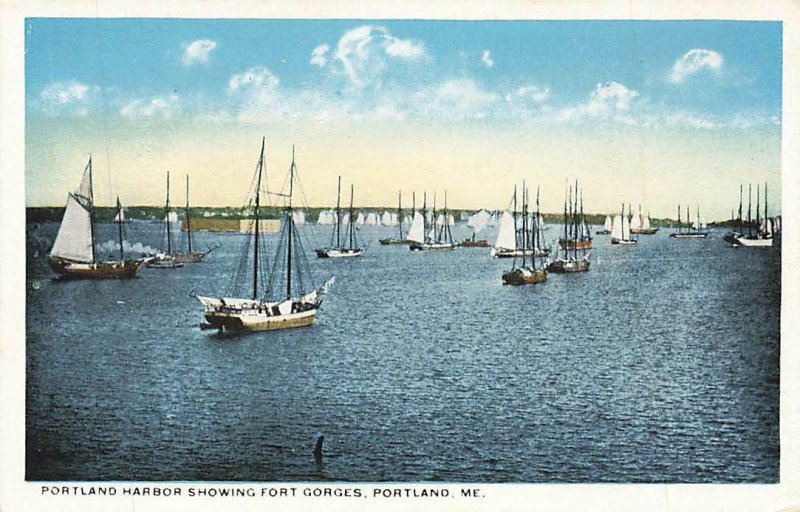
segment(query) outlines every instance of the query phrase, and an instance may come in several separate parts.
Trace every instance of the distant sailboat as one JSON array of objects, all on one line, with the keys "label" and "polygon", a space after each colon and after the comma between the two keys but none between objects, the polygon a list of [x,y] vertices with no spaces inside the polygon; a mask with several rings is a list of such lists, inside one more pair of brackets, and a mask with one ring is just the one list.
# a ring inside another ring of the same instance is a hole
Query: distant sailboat
[{"label": "distant sailboat", "polygon": [[[561,245],[555,259],[548,263],[546,267],[548,271],[556,273],[571,273],[588,271],[590,267],[590,259],[591,251],[587,251],[586,247],[579,247],[579,244],[573,244],[569,247],[566,245]],[[572,195],[572,187],[569,187],[569,191],[565,191],[565,196],[563,222],[563,240],[567,240],[571,238],[571,230],[573,234],[577,230],[576,221],[577,217],[571,213],[575,211]],[[577,196],[577,183],[576,185],[576,198]]]},{"label": "distant sailboat", "polygon": [[[537,236],[537,230],[534,226],[528,214],[528,197],[527,188],[523,182],[522,226],[521,249],[520,265],[517,265],[517,258],[514,258],[512,268],[502,274],[502,280],[503,284],[514,285],[523,285],[540,283],[547,279],[547,271],[543,268],[537,268],[536,263],[536,257],[532,249],[535,245]],[[513,199],[514,205],[513,215],[515,225],[517,216],[516,203],[516,186]]]},{"label": "distant sailboat", "polygon": [[166,236],[167,250],[158,254],[146,264],[148,268],[167,269],[184,267],[184,263],[176,260],[172,254],[172,235],[173,213],[170,209],[169,197],[170,183],[170,175],[168,170],[167,175],[167,192],[164,215],[164,223]]},{"label": "distant sailboat", "polygon": [[339,176],[337,190],[337,205],[335,211],[336,221],[331,237],[331,245],[326,248],[314,249],[319,258],[342,258],[357,257],[363,254],[364,249],[358,245],[355,227],[351,221],[353,218],[353,186],[351,185],[350,205],[346,219],[346,230],[345,237],[346,243],[342,239],[342,220],[340,204],[341,178]]},{"label": "distant sailboat", "polygon": [[611,243],[614,245],[630,245],[638,243],[636,239],[632,238],[629,218],[625,214],[624,203],[623,205],[621,214],[616,216],[615,217],[612,224]]},{"label": "distant sailboat", "polygon": [[610,215],[606,215],[603,229],[595,231],[595,235],[600,235],[600,234],[604,235],[611,234],[612,226],[612,219]]},{"label": "distant sailboat", "polygon": [[658,230],[658,228],[652,228],[651,225],[650,215],[643,216],[641,209],[641,205],[639,205],[638,215],[634,216],[631,220],[631,233],[639,235],[648,235],[655,234]]},{"label": "distant sailboat", "polygon": [[[321,296],[333,282],[333,277],[320,288],[313,287],[299,234],[293,219],[293,185],[296,178],[296,168],[293,151],[288,183],[288,193],[274,193],[273,195],[284,198],[288,202],[282,213],[283,220],[272,271],[266,283],[260,272],[268,267],[260,250],[263,245],[260,235],[261,206],[260,202],[262,177],[264,166],[264,139],[256,171],[256,186],[254,194],[254,226],[253,233],[252,292],[249,298],[214,297],[195,295],[204,307],[205,324],[200,327],[234,331],[263,331],[308,326],[314,323],[321,301]],[[247,263],[250,243],[245,246],[242,262]],[[280,285],[278,289],[274,289],[275,283]],[[282,281],[278,282],[278,277],[283,277]]]},{"label": "distant sailboat", "polygon": [[[382,245],[408,244],[410,242],[404,237],[402,218],[402,193],[398,191],[398,206],[395,221],[398,227],[398,238],[393,238],[391,237],[379,239],[379,243]],[[394,217],[390,217],[390,221],[391,223]],[[385,212],[384,216],[385,216],[390,212]]]},{"label": "distant sailboat", "polygon": [[[49,257],[49,263],[53,271],[65,279],[106,279],[110,278],[125,279],[134,278],[146,259],[125,259],[122,223],[118,221],[119,260],[98,261],[95,244],[93,191],[92,178],[92,161],[90,156],[77,191],[69,194],[63,218]],[[122,207],[117,197],[117,215],[121,215]]]},{"label": "distant sailboat", "polygon": [[768,216],[767,186],[765,183],[765,199],[764,218],[762,219],[760,213],[760,183],[757,187],[757,203],[756,212],[755,229],[752,221],[751,212],[751,185],[750,188],[750,197],[748,207],[748,234],[741,234],[735,238],[735,245],[746,247],[771,247],[773,243],[775,229],[773,221]]},{"label": "distant sailboat", "polygon": [[681,239],[694,239],[707,238],[709,233],[700,227],[699,214],[699,207],[697,214],[697,220],[695,224],[698,227],[692,227],[690,217],[690,209],[687,205],[686,229],[684,230],[681,220],[681,212],[680,205],[678,205],[678,231],[670,234],[670,238]]},{"label": "distant sailboat", "polygon": [[[447,195],[445,192],[444,224],[440,227],[437,226],[436,201],[434,195],[434,204],[432,212],[426,212],[426,195],[424,195],[422,219],[422,233],[419,232],[419,227],[414,225],[418,222],[415,211],[415,218],[409,231],[408,240],[412,242],[408,249],[415,251],[428,251],[449,250],[453,249],[455,245],[452,240],[452,234],[450,229],[449,216],[447,209]],[[430,213],[430,221],[425,220],[428,218],[427,213]]]},{"label": "distant sailboat", "polygon": [[574,248],[587,249],[592,246],[592,240],[591,233],[585,221],[582,198],[582,190],[580,194],[580,206],[578,210],[578,198],[579,190],[577,180],[575,186],[575,201],[570,203],[571,225],[574,228],[568,231],[564,238],[559,238],[559,244],[562,248],[569,249]]},{"label": "distant sailboat", "polygon": [[728,244],[737,245],[735,240],[743,235],[743,218],[742,214],[743,202],[743,187],[740,183],[740,198],[738,208],[738,215],[734,224],[733,214],[732,212],[731,225],[736,228],[728,232],[723,238]]}]

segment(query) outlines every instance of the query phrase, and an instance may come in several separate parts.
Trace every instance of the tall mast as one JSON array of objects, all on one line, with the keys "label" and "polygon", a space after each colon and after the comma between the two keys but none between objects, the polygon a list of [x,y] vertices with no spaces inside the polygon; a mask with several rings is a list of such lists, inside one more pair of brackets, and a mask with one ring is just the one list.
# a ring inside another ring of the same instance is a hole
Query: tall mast
[{"label": "tall mast", "polygon": [[532,248],[534,252],[533,255],[534,259],[536,256],[536,251],[541,245],[541,236],[540,229],[541,231],[540,218],[540,190],[537,184],[536,207],[535,230],[533,234],[533,241]]},{"label": "tall mast", "polygon": [[118,235],[120,248],[119,252],[120,256],[120,261],[124,261],[123,240],[122,215],[122,209],[119,198],[117,195],[116,207],[117,206],[118,231]]},{"label": "tall mast", "polygon": [[625,236],[624,224],[625,218],[624,203],[622,203],[621,212],[621,232],[622,240],[627,240]]},{"label": "tall mast", "polygon": [[752,184],[748,184],[748,211],[747,216],[748,230],[748,234],[752,236],[752,217],[751,213],[752,195]]},{"label": "tall mast", "polygon": [[167,253],[170,254],[172,253],[171,248],[171,230],[169,214],[170,213],[169,198],[169,187],[170,183],[169,174],[169,170],[167,173],[167,193],[165,210],[166,210],[165,216],[166,220],[167,237],[168,249]]},{"label": "tall mast", "polygon": [[565,190],[564,213],[564,244],[563,251],[564,249],[565,258],[569,257],[568,256],[567,242],[569,238],[568,233],[568,220],[567,199],[567,195],[566,182],[565,184]]},{"label": "tall mast", "polygon": [[[341,244],[340,240],[341,222],[340,200],[341,180],[341,176],[338,177],[337,193],[336,216],[337,220],[336,229],[336,247],[340,248]],[[349,220],[348,227],[352,222],[352,211],[350,214],[351,216]]]},{"label": "tall mast", "polygon": [[[580,213],[579,217],[580,227],[580,239],[583,240],[587,237],[587,233],[584,232],[585,225],[584,218],[583,209],[582,192],[581,188],[580,195]],[[576,260],[578,256],[578,245],[576,240],[574,255]],[[577,198],[577,190],[578,185],[576,180],[576,200]]]},{"label": "tall mast", "polygon": [[95,219],[93,201],[93,189],[92,166],[92,158],[90,154],[88,163],[89,181],[89,201],[90,227],[91,244],[92,254],[92,263],[96,263],[96,253],[95,242],[94,227]]},{"label": "tall mast", "polygon": [[767,182],[765,182],[765,198],[764,219],[764,223],[766,229],[769,222],[769,219],[767,211],[768,207],[767,185]]},{"label": "tall mast", "polygon": [[189,177],[187,173],[186,180],[186,207],[185,214],[187,230],[188,252],[191,253],[192,251],[192,236],[190,223],[189,204]]},{"label": "tall mast", "polygon": [[436,190],[434,193],[434,198],[432,214],[432,223],[433,237],[432,242],[438,242],[439,235],[438,234],[437,224],[436,199]]},{"label": "tall mast", "polygon": [[353,184],[351,184],[351,193],[349,210],[349,214],[351,221],[348,226],[349,242],[349,248],[353,250],[354,244],[354,231],[352,223],[352,219],[354,214],[353,206],[353,202],[354,190]]},{"label": "tall mast", "polygon": [[523,200],[522,209],[522,267],[526,266],[525,265],[526,259],[527,240],[528,236],[527,201],[527,191],[526,182],[527,181],[523,180],[522,195],[522,202]]},{"label": "tall mast", "polygon": [[699,204],[697,204],[696,207],[696,219],[697,229],[699,230],[703,229],[702,228],[700,221],[699,208]]},{"label": "tall mast", "polygon": [[[513,206],[513,210],[512,210],[514,230],[515,248],[519,249],[517,230],[517,188],[516,183],[514,187]],[[524,251],[523,256],[524,258]]]},{"label": "tall mast", "polygon": [[423,241],[427,240],[428,232],[427,221],[426,208],[427,194],[425,191],[423,194],[423,206],[422,210],[423,224]]},{"label": "tall mast", "polygon": [[293,224],[292,199],[293,189],[293,179],[295,167],[295,149],[293,144],[292,151],[292,163],[290,169],[289,194],[289,200],[287,212],[287,226],[288,234],[287,257],[287,276],[286,293],[287,299],[291,299],[291,274],[292,252]]},{"label": "tall mast", "polygon": [[738,230],[740,234],[743,231],[742,226],[742,213],[743,191],[743,186],[744,185],[740,184],[740,198],[738,212]]},{"label": "tall mast", "polygon": [[253,291],[252,296],[253,300],[257,300],[259,257],[258,252],[259,252],[260,208],[260,187],[264,162],[265,137],[262,137],[262,146],[258,163],[258,170],[257,183],[255,197],[255,204],[254,215],[255,229],[254,238],[255,242],[254,246],[253,275]]},{"label": "tall mast", "polygon": [[403,239],[402,214],[402,193],[403,192],[399,191],[398,196],[398,207],[397,216],[399,232],[399,239],[401,240]]},{"label": "tall mast", "polygon": [[681,209],[680,205],[678,205],[678,206],[678,226],[679,234],[682,230]]},{"label": "tall mast", "polygon": [[452,243],[452,235],[450,227],[449,218],[449,211],[447,205],[447,191],[445,191],[445,196],[444,219],[444,224],[443,229],[446,233],[445,243]]},{"label": "tall mast", "polygon": [[687,206],[687,230],[691,230],[690,209],[690,207],[688,204]]}]

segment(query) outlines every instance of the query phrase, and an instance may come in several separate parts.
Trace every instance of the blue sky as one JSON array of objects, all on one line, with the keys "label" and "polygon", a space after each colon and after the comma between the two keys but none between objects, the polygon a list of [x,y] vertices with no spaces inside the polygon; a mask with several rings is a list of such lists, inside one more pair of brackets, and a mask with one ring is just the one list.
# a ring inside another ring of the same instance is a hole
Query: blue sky
[{"label": "blue sky", "polygon": [[[768,147],[769,157],[754,160],[752,173],[741,167],[735,179],[745,181],[778,177],[781,113],[781,24],[777,22],[687,21],[517,21],[76,19],[27,19],[26,24],[26,106],[29,141],[47,142],[46,138],[62,136],[55,125],[105,123],[104,139],[109,140],[109,122],[120,140],[160,130],[189,137],[200,131],[221,134],[269,129],[293,133],[296,139],[318,140],[319,133],[351,133],[360,141],[386,147],[383,158],[395,158],[388,147],[396,136],[432,129],[427,140],[443,147],[465,137],[484,138],[489,148],[500,132],[506,138],[542,130],[585,144],[593,138],[636,132],[638,137],[662,137],[675,143],[752,137],[751,149]],[[64,194],[43,188],[48,179],[30,179],[28,201],[47,202]],[[45,157],[28,148],[28,173],[36,174]],[[729,150],[724,143],[709,143],[708,152],[716,157]],[[309,123],[320,131],[311,135]],[[632,173],[638,162],[627,163]]]}]

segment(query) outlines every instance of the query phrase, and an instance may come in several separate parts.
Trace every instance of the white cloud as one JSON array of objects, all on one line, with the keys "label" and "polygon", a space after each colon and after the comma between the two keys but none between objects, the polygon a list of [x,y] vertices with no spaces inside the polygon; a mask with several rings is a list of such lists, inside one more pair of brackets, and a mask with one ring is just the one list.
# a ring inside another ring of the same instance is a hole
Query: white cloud
[{"label": "white cloud", "polygon": [[551,93],[549,87],[540,87],[532,85],[528,85],[520,87],[506,96],[506,100],[510,102],[515,99],[529,100],[538,103],[542,103],[549,99]]},{"label": "white cloud", "polygon": [[40,95],[45,102],[64,105],[84,101],[87,97],[89,90],[88,86],[79,82],[72,81],[66,82],[58,82],[52,83],[45,87]]},{"label": "white cloud", "polygon": [[493,67],[494,63],[494,62],[491,58],[489,50],[484,50],[482,54],[482,58],[481,59],[485,65],[489,68]]},{"label": "white cloud", "polygon": [[328,63],[327,54],[330,48],[328,44],[323,44],[318,46],[313,49],[310,64],[320,66],[318,67],[323,67]]},{"label": "white cloud", "polygon": [[562,110],[559,117],[562,121],[586,118],[603,118],[616,117],[619,121],[631,122],[632,118],[624,114],[630,109],[632,100],[640,94],[617,82],[612,81],[603,84],[598,83],[590,95],[589,100],[575,107],[570,107]]},{"label": "white cloud", "polygon": [[186,66],[190,66],[194,64],[204,64],[208,62],[211,52],[218,46],[216,41],[205,39],[194,41],[184,46],[183,64]]},{"label": "white cloud", "polygon": [[448,80],[432,88],[424,89],[416,94],[414,103],[421,114],[437,117],[483,118],[487,116],[489,108],[493,106],[499,98],[497,94],[483,89],[473,80],[468,78]]},{"label": "white cloud", "polygon": [[173,94],[165,97],[161,96],[149,98],[132,100],[120,109],[120,115],[129,119],[143,119],[148,118],[169,119],[176,113],[179,108],[179,99],[178,95]]},{"label": "white cloud", "polygon": [[387,66],[387,57],[403,60],[414,61],[421,59],[427,56],[423,42],[396,38],[384,27],[364,25],[345,32],[337,43],[334,59],[340,67],[339,71],[347,77],[351,85],[357,89],[361,89],[374,82],[379,81]]},{"label": "white cloud", "polygon": [[674,63],[669,77],[669,81],[675,84],[683,83],[686,78],[705,69],[712,70],[719,70],[725,61],[722,55],[712,50],[702,49],[692,49],[685,54]]},{"label": "white cloud", "polygon": [[266,68],[262,66],[254,66],[242,73],[233,75],[229,80],[228,86],[230,91],[236,91],[243,90],[247,88],[260,89],[269,89],[273,90],[277,88],[279,84],[279,79]]}]

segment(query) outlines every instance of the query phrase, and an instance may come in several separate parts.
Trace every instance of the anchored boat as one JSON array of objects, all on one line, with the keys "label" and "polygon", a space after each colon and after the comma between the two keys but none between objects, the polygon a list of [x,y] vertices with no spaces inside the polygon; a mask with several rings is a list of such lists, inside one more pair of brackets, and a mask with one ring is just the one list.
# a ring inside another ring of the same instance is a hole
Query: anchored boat
[{"label": "anchored boat", "polygon": [[401,244],[405,245],[410,243],[405,237],[403,230],[402,207],[402,196],[401,192],[398,192],[398,206],[396,216],[397,220],[398,232],[398,238],[393,238],[391,237],[379,239],[379,243],[382,245],[394,245]]},{"label": "anchored boat", "polygon": [[[247,297],[212,297],[195,295],[204,307],[205,324],[200,327],[231,331],[263,331],[308,326],[314,323],[317,311],[321,304],[321,297],[333,282],[333,277],[320,288],[314,287],[299,234],[293,219],[293,184],[296,178],[296,168],[293,151],[288,183],[288,192],[271,194],[284,199],[285,205],[282,213],[283,221],[271,272],[265,277],[267,265],[262,249],[266,248],[260,233],[262,175],[264,167],[264,139],[256,171],[256,186],[253,199],[249,204],[253,205],[254,226],[243,251],[241,263],[246,264],[250,254],[249,246],[252,241],[252,293]],[[234,289],[243,275],[236,272],[234,280]]]},{"label": "anchored boat", "polygon": [[341,178],[339,176],[337,191],[337,204],[335,212],[336,219],[333,231],[331,235],[331,242],[330,247],[315,249],[316,257],[323,258],[339,258],[358,257],[363,254],[364,248],[358,245],[357,240],[356,230],[353,224],[354,213],[353,206],[353,187],[351,184],[350,206],[346,218],[346,231],[345,235],[346,243],[342,241],[341,230],[342,232],[342,218],[340,204]]},{"label": "anchored boat", "polygon": [[436,199],[434,194],[434,204],[431,216],[430,229],[428,229],[426,218],[426,195],[424,195],[423,206],[423,212],[418,222],[416,211],[407,239],[412,242],[409,248],[412,251],[427,251],[452,250],[455,246],[452,240],[452,234],[450,229],[451,217],[448,213],[447,206],[447,195],[445,191],[445,204],[442,223],[438,222],[436,207]]},{"label": "anchored boat", "polygon": [[[588,251],[586,247],[578,244],[565,244],[560,246],[560,250],[557,254],[555,259],[548,263],[546,267],[548,271],[556,273],[571,273],[588,271],[590,267],[590,259],[591,251]],[[578,217],[574,214],[575,208],[573,202],[572,189],[570,185],[569,192],[565,191],[565,197],[563,221],[563,235],[562,240],[575,239],[575,233],[579,231],[578,224]],[[577,196],[577,182],[576,184],[576,198]]]},{"label": "anchored boat", "polygon": [[[547,270],[544,268],[537,268],[536,263],[536,257],[533,250],[529,248],[535,246],[537,230],[534,225],[528,214],[528,197],[527,188],[523,182],[522,226],[521,251],[520,264],[517,266],[517,258],[514,258],[511,269],[502,274],[502,280],[503,284],[512,285],[523,285],[540,283],[547,279]],[[516,208],[517,192],[515,187],[513,202],[514,204],[513,217],[516,224],[517,212]]]},{"label": "anchored boat", "polygon": [[611,243],[614,245],[632,245],[637,243],[637,239],[633,238],[632,236],[629,218],[625,214],[624,204],[623,203],[621,214],[616,216],[615,217],[612,224]]},{"label": "anchored boat", "polygon": [[690,209],[688,205],[686,210],[687,214],[686,230],[684,228],[681,219],[681,212],[680,205],[678,205],[678,231],[670,234],[670,238],[681,239],[694,239],[707,238],[709,233],[701,227],[699,212],[699,206],[697,210],[697,218],[694,226],[691,225],[690,216]]}]

